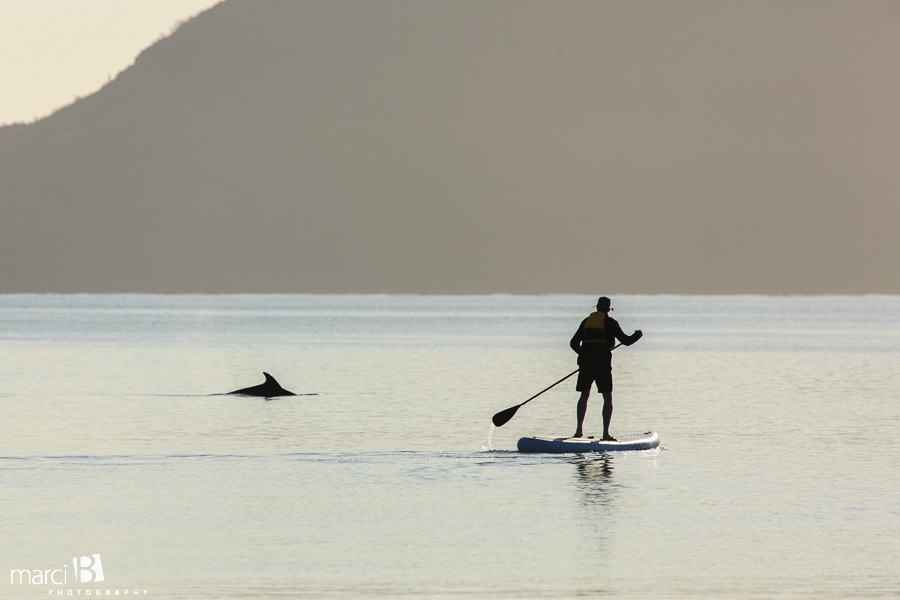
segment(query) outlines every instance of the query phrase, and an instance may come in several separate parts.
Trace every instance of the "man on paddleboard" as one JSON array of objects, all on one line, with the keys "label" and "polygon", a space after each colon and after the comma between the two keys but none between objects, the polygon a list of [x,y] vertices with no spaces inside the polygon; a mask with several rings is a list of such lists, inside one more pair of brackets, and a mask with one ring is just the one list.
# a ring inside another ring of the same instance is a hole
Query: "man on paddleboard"
[{"label": "man on paddleboard", "polygon": [[597,310],[584,319],[570,342],[570,346],[578,355],[579,370],[576,388],[581,394],[577,406],[577,428],[573,437],[578,438],[583,436],[582,426],[586,413],[591,384],[596,381],[597,390],[602,394],[604,401],[602,412],[603,418],[603,441],[616,441],[609,433],[609,427],[613,410],[612,395],[613,388],[611,359],[616,340],[627,346],[634,344],[642,337],[642,330],[637,330],[630,336],[624,334],[618,322],[607,314],[612,310],[609,297],[600,297],[596,306]]}]

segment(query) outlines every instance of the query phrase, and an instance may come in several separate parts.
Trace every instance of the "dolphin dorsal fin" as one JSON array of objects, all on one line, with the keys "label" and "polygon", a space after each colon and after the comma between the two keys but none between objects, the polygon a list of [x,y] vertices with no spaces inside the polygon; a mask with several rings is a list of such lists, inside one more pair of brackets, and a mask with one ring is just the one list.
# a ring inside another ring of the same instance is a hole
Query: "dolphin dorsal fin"
[{"label": "dolphin dorsal fin", "polygon": [[265,383],[273,383],[277,385],[277,381],[269,374],[265,372],[263,372],[263,373],[265,377]]}]

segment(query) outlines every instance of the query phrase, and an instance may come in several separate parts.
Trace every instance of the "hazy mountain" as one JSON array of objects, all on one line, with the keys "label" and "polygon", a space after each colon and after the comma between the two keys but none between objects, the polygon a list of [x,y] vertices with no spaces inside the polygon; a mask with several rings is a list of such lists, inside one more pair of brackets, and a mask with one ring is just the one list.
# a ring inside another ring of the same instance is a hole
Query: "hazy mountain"
[{"label": "hazy mountain", "polygon": [[141,54],[133,65],[99,91],[33,124],[0,127],[0,292],[412,292],[763,293],[900,292],[900,3],[839,1],[441,0],[227,0],[189,21]]}]

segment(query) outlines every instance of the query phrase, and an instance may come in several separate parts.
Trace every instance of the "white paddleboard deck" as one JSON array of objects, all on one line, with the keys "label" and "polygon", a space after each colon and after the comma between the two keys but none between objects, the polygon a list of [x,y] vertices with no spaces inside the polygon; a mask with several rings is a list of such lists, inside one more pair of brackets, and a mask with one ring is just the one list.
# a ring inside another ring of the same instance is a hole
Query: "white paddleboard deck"
[{"label": "white paddleboard deck", "polygon": [[580,453],[643,450],[653,449],[659,446],[659,435],[654,431],[640,434],[620,435],[616,441],[604,441],[585,437],[577,438],[522,437],[518,440],[517,447],[520,452],[543,453]]}]

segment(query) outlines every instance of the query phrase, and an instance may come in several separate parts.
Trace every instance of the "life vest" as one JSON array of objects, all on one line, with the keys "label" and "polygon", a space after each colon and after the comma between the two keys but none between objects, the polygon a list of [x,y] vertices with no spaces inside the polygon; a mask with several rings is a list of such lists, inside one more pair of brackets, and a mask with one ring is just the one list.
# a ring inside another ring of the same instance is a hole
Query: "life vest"
[{"label": "life vest", "polygon": [[599,346],[609,348],[609,343],[606,337],[605,324],[607,315],[603,312],[593,312],[585,319],[583,345],[595,348]]}]

